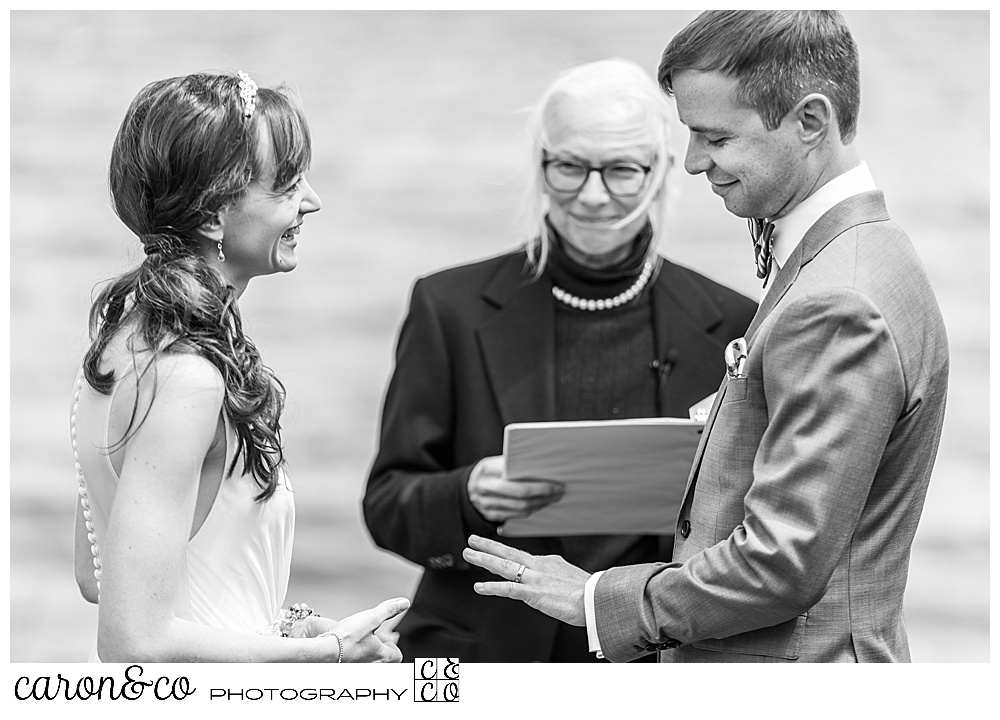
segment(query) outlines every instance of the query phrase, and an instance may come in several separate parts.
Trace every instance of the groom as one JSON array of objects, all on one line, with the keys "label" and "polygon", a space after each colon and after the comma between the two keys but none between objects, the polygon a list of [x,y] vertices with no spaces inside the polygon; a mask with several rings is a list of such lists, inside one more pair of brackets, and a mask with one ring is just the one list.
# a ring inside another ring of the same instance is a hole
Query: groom
[{"label": "groom", "polygon": [[698,448],[677,522],[673,562],[613,568],[592,576],[555,556],[538,557],[474,536],[464,557],[507,580],[476,584],[477,593],[515,598],[568,623],[588,626],[591,649],[618,663],[661,650],[661,661],[691,662],[852,661],[909,661],[909,652],[902,608],[910,551],[940,439],[947,390],[948,350],[941,314],[918,257],[904,231],[889,218],[882,195],[853,144],[860,97],[857,48],[841,16],[836,12],[716,11],[701,14],[668,44],[659,67],[660,86],[675,98],[680,119],[691,131],[684,169],[705,176],[732,214],[754,220],[756,268],[767,292],[744,338],[734,339],[746,358],[729,364]]}]

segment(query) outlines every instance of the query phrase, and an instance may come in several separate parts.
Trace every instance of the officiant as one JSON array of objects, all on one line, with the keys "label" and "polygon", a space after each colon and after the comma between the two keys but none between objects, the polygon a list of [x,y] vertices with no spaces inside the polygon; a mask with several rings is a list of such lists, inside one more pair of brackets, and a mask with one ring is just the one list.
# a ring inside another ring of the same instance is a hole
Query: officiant
[{"label": "officiant", "polygon": [[[717,389],[725,369],[721,362],[727,341],[743,336],[757,307],[753,301],[691,270],[664,259],[658,250],[664,234],[668,179],[673,161],[669,129],[670,105],[650,76],[633,62],[615,59],[580,65],[562,74],[545,92],[528,122],[533,145],[523,217],[525,244],[512,252],[417,279],[398,338],[394,369],[384,400],[379,443],[362,503],[367,527],[377,545],[425,568],[410,607],[397,628],[405,662],[417,657],[455,657],[468,662],[592,662],[585,629],[563,624],[517,602],[501,602],[475,594],[472,584],[492,577],[462,559],[469,534],[495,538],[504,521],[529,515],[561,498],[562,486],[547,481],[511,481],[505,477],[501,458],[504,426],[516,422],[688,416],[688,409]],[[586,536],[504,539],[534,554],[558,554],[591,572],[617,565],[671,560],[673,536]]]}]

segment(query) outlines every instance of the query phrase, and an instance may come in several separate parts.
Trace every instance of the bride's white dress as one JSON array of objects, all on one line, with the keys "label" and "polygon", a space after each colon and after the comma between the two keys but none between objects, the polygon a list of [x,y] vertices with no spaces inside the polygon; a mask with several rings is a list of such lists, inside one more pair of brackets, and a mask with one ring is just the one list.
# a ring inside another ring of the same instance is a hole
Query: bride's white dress
[{"label": "bride's white dress", "polygon": [[[295,515],[291,487],[283,474],[280,485],[269,501],[261,503],[252,499],[261,490],[250,474],[240,474],[239,464],[232,476],[223,478],[214,502],[203,524],[188,542],[184,557],[185,570],[176,594],[174,609],[176,617],[210,626],[236,631],[251,632],[262,630],[276,619],[284,601],[289,575]],[[108,430],[112,401],[122,379],[118,380],[111,395],[101,395],[86,382],[81,371],[78,375],[73,404],[72,429],[82,500],[92,528],[90,537],[98,571],[102,544],[105,537],[118,480],[108,452]],[[237,437],[229,421],[225,418],[227,471],[237,447]],[[90,658],[98,662],[95,650]]]}]

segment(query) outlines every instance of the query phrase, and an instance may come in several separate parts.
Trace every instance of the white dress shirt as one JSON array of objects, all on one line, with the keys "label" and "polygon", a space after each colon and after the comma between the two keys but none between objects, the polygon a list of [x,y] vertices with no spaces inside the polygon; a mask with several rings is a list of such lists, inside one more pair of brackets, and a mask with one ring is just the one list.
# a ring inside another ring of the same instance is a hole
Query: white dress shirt
[{"label": "white dress shirt", "polygon": [[[874,180],[866,163],[862,161],[859,165],[828,182],[796,206],[785,216],[773,222],[775,226],[772,235],[772,268],[762,298],[774,283],[770,281],[785,264],[796,246],[820,217],[841,201],[861,193],[877,189]],[[598,571],[590,577],[585,586],[585,611],[589,650],[597,653],[597,657],[604,658],[597,633],[594,595],[597,582],[604,571]]]},{"label": "white dress shirt", "polygon": [[773,280],[780,268],[784,266],[796,246],[803,238],[808,230],[829,210],[842,201],[852,196],[876,189],[874,180],[866,163],[862,161],[859,165],[828,182],[796,206],[784,217],[771,221],[774,225],[772,236],[772,269],[762,294],[761,301],[773,285]]}]

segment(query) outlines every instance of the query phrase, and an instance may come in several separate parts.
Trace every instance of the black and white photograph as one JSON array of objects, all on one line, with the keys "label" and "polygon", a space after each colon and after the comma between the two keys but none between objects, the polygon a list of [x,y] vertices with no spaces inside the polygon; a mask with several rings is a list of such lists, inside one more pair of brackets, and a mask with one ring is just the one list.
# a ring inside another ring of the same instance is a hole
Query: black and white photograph
[{"label": "black and white photograph", "polygon": [[429,658],[481,664],[839,662],[986,663],[990,662],[990,12],[978,10],[702,11],[694,10],[10,10],[10,663],[24,676],[38,663],[409,663]]}]

